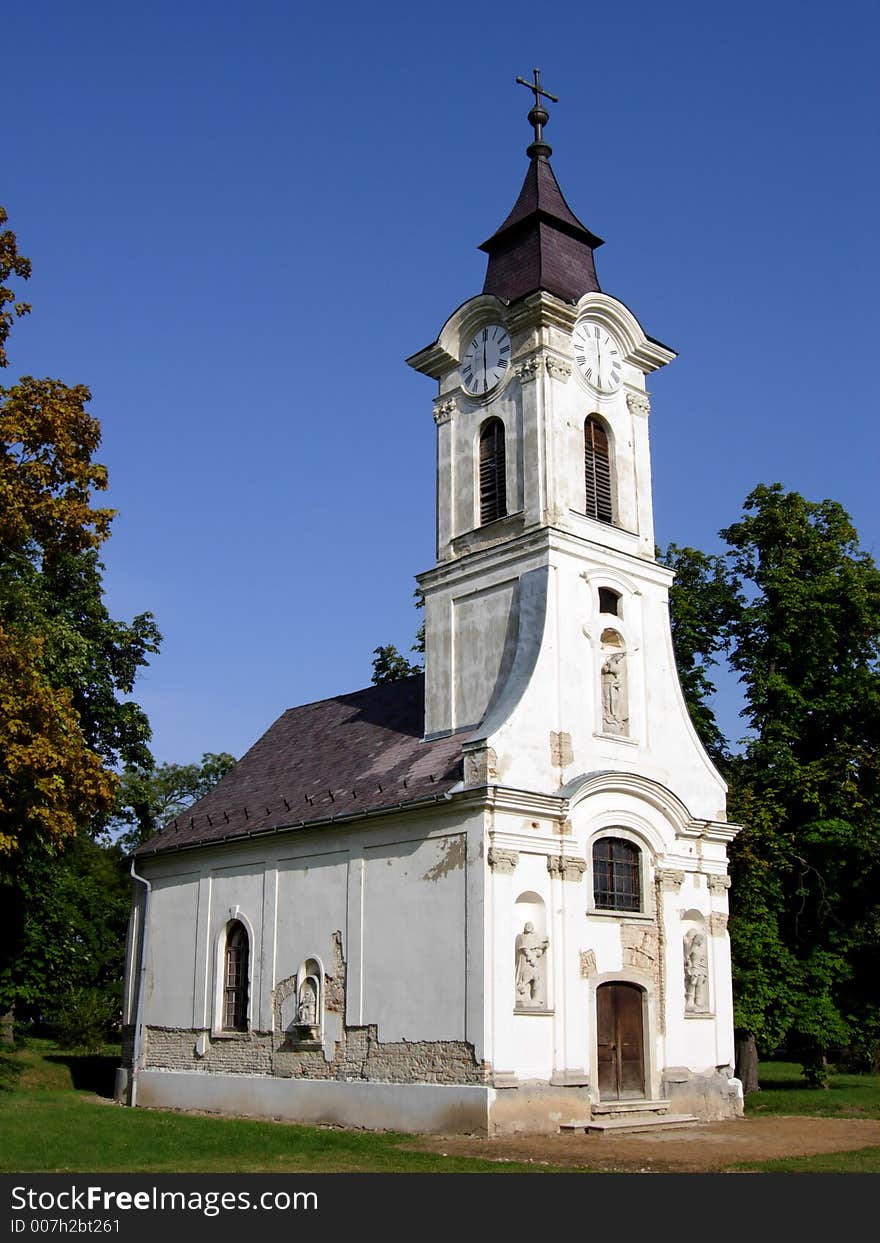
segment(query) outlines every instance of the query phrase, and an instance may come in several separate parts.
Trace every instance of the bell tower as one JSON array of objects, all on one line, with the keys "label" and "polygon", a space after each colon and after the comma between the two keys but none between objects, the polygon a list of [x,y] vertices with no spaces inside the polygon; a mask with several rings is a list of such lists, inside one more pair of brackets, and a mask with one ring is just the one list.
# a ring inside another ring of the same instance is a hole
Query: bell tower
[{"label": "bell tower", "polygon": [[674,665],[667,609],[671,574],[654,560],[647,376],[675,359],[675,352],[647,334],[629,308],[600,288],[593,254],[603,241],[574,215],[556,181],[544,135],[547,98],[536,69],[533,82],[517,79],[536,94],[528,119],[534,130],[523,187],[507,219],[480,248],[489,256],[483,290],[452,313],[435,342],[407,361],[439,384],[433,411],[437,430],[437,564],[418,579],[426,601],[426,737],[465,731],[466,770],[474,782],[494,780],[521,788],[555,790],[576,774],[601,768],[639,772],[668,786],[693,789],[707,816],[723,807],[724,785],[697,739],[683,701]]}]

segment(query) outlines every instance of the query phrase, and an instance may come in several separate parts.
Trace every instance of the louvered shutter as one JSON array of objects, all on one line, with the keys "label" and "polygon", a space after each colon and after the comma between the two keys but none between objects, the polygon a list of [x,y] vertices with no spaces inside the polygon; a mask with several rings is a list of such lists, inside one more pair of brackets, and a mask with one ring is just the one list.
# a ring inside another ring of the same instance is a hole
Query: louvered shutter
[{"label": "louvered shutter", "polygon": [[480,435],[479,456],[480,516],[481,525],[506,516],[506,472],[504,426],[500,419],[491,419],[483,428]]},{"label": "louvered shutter", "polygon": [[609,448],[607,433],[595,417],[590,416],[585,422],[584,435],[585,457],[585,511],[588,516],[608,523],[612,523],[611,481]]}]

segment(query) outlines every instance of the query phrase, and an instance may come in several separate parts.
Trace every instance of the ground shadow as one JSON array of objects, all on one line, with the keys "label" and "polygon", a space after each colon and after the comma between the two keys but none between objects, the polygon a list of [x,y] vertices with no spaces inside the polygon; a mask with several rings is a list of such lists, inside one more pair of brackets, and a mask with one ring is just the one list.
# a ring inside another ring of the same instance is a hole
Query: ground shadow
[{"label": "ground shadow", "polygon": [[73,1088],[78,1091],[88,1091],[107,1098],[114,1098],[115,1074],[120,1062],[119,1055],[69,1053],[49,1055],[45,1057],[45,1061],[67,1066],[70,1073]]}]

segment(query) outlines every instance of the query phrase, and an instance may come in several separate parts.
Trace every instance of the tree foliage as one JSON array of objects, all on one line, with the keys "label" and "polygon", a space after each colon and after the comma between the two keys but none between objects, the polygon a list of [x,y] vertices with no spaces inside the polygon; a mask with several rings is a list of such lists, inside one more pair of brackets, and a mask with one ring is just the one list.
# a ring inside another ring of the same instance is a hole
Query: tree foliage
[{"label": "tree foliage", "polygon": [[[58,963],[36,955],[31,930],[40,921],[55,929],[59,945],[66,945],[52,911],[59,910],[58,886],[71,881],[64,846],[79,852],[81,835],[100,831],[115,804],[118,763],[149,763],[149,724],[143,711],[129,699],[137,674],[161,640],[151,614],[144,613],[129,623],[111,619],[104,602],[99,549],[108,536],[114,511],[95,502],[107,485],[106,468],[93,460],[100,443],[100,426],[85,408],[91,395],[84,386],[26,376],[0,391],[0,947],[0,1009],[38,997],[38,973],[58,970]],[[14,319],[29,309],[12,291],[10,280],[30,276],[30,263],[19,253],[13,232],[0,233],[0,365],[8,365],[6,346]],[[66,927],[72,926],[75,901],[64,902]],[[80,894],[80,910],[90,906]]]},{"label": "tree foliage", "polygon": [[[728,550],[714,558],[690,549],[670,549],[665,561],[679,574],[670,597],[674,645],[683,689],[698,731],[730,781],[730,815],[744,826],[731,848],[732,895],[730,928],[733,954],[736,1025],[766,1053],[785,1041],[818,1083],[829,1051],[854,1048],[866,1062],[880,1050],[880,1009],[875,981],[880,970],[880,572],[869,555],[859,549],[857,535],[846,512],[835,501],[812,502],[777,485],[761,485],[747,497],[741,519],[720,532]],[[720,737],[708,700],[713,688],[705,669],[724,653],[743,687],[748,734],[739,753],[733,754]]]},{"label": "tree foliage", "polygon": [[[15,234],[11,230],[5,229],[0,232],[0,368],[9,365],[5,346],[15,318],[27,314],[31,309],[29,304],[19,300],[13,289],[7,282],[14,277],[24,280],[29,279],[31,272],[31,262],[19,253]],[[8,216],[4,208],[0,205],[0,228],[7,223]]]},{"label": "tree foliage", "polygon": [[670,590],[670,622],[679,680],[692,721],[703,744],[717,765],[724,767],[730,757],[728,744],[717,724],[711,703],[716,687],[709,674],[729,647],[732,625],[738,611],[738,598],[723,556],[707,554],[689,547],[680,547],[673,543],[658,558],[675,572],[676,577]]},{"label": "tree foliage", "polygon": [[206,794],[237,762],[230,753],[203,753],[200,764],[164,763],[158,766],[129,766],[122,773],[113,825],[122,831],[118,841],[123,848],[130,851],[146,841],[166,823],[186,810]]},{"label": "tree foliage", "polygon": [[396,681],[422,671],[421,666],[412,664],[405,658],[393,644],[374,648],[374,655],[371,680],[373,684],[379,684]]},{"label": "tree foliage", "polygon": [[[57,380],[25,377],[10,387],[0,387],[0,701],[3,707],[0,738],[0,860],[35,842],[52,850],[81,828],[97,825],[113,806],[116,783],[113,764],[148,761],[149,724],[141,709],[126,700],[147,654],[158,649],[159,633],[148,613],[124,624],[111,619],[102,599],[101,565],[96,552],[109,533],[113,510],[94,503],[95,494],[107,488],[106,468],[92,460],[100,442],[100,425],[85,409],[90,394],[84,386],[68,386]],[[27,279],[31,265],[19,254],[14,234],[7,229],[0,238],[0,361],[6,366],[5,346],[14,317],[25,309],[6,282],[13,276]]]}]

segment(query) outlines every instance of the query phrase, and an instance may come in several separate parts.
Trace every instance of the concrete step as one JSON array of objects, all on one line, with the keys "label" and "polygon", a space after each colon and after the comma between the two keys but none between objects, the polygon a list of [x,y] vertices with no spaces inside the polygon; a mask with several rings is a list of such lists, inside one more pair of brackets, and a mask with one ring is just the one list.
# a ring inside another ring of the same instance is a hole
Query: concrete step
[{"label": "concrete step", "polygon": [[592,1115],[611,1115],[615,1116],[627,1113],[650,1114],[663,1114],[668,1113],[671,1102],[667,1099],[647,1100],[640,1097],[631,1099],[611,1100],[598,1102],[592,1106]]},{"label": "concrete step", "polygon": [[692,1127],[699,1124],[697,1116],[686,1114],[670,1114],[640,1116],[634,1112],[621,1117],[600,1118],[561,1124],[560,1132],[582,1132],[599,1136],[621,1134],[641,1133]]}]

